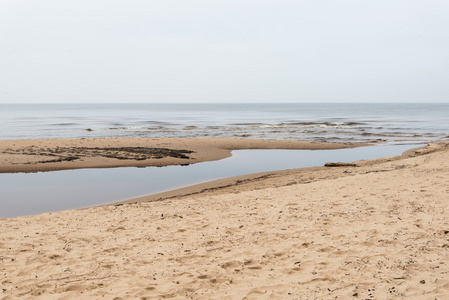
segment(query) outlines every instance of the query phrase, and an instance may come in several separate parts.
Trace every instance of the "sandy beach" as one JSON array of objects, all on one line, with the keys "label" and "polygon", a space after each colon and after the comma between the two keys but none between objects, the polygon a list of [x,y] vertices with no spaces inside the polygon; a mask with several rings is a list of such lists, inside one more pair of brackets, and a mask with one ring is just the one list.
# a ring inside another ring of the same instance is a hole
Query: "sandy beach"
[{"label": "sandy beach", "polygon": [[[94,299],[361,299],[448,299],[449,287],[449,142],[433,144],[406,152],[401,156],[362,161],[336,167],[318,167],[248,175],[221,180],[197,186],[111,205],[10,219],[0,219],[0,299],[71,299],[75,298]],[[142,166],[192,163],[228,157],[232,149],[315,149],[352,147],[357,145],[310,142],[213,139],[87,139],[83,140],[41,140],[3,141],[0,150],[0,172],[29,172],[92,167]]]}]

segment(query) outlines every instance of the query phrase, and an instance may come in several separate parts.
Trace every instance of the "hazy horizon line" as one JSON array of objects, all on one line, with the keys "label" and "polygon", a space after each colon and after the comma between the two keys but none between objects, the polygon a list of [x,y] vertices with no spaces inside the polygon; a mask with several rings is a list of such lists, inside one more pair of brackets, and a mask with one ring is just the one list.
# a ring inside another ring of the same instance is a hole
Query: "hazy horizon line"
[{"label": "hazy horizon line", "polygon": [[449,101],[425,101],[419,102],[415,101],[411,102],[405,102],[401,101],[395,102],[346,102],[342,101],[334,102],[318,102],[313,102],[68,102],[64,103],[56,102],[26,102],[16,103],[10,102],[0,103],[0,105],[18,105],[51,104],[67,105],[76,104],[100,104],[104,105],[109,104],[449,104]]}]

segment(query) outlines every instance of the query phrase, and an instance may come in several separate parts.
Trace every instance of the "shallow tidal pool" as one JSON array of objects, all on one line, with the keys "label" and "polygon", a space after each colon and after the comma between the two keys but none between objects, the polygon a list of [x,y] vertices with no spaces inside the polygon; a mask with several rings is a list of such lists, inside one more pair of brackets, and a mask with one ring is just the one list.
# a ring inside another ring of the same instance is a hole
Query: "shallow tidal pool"
[{"label": "shallow tidal pool", "polygon": [[416,148],[424,145],[389,145],[387,146],[375,146],[335,150],[234,150],[231,157],[221,160],[194,164],[186,166],[176,166],[137,168],[87,169],[31,173],[0,174],[0,218],[14,217],[21,216],[101,205],[152,194],[223,178],[254,173],[317,166],[322,166],[327,162],[347,162],[398,155],[409,149]]}]

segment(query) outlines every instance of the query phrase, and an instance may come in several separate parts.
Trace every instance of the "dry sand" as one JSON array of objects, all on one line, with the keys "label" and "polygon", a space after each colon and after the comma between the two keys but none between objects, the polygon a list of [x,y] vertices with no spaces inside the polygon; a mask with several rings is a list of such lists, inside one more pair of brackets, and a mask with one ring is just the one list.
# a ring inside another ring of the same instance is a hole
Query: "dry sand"
[{"label": "dry sand", "polygon": [[168,195],[141,199],[137,202],[0,220],[0,297],[7,299],[25,298],[62,299],[82,298],[133,299],[269,299],[449,299],[449,143],[438,143],[400,157],[356,162],[354,167],[322,167],[275,172],[225,180],[184,193],[189,195],[150,202],[144,201],[174,196]]}]

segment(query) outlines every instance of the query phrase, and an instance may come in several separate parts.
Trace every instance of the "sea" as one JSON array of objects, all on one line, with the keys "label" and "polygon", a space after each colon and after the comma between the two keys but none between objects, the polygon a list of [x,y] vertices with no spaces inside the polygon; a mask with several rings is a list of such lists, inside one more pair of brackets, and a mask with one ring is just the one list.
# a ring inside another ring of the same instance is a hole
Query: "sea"
[{"label": "sea", "polygon": [[95,104],[0,104],[0,140],[57,138],[174,137],[246,138],[257,139],[272,139],[341,142],[362,142],[386,144],[424,143],[449,139],[449,103],[265,103],[261,104],[251,103],[205,103],[178,104],[174,103],[158,104],[127,103],[119,104]]}]

